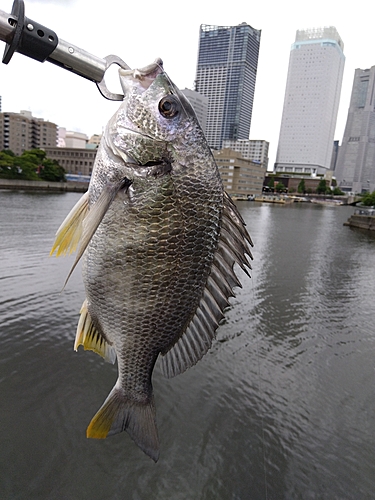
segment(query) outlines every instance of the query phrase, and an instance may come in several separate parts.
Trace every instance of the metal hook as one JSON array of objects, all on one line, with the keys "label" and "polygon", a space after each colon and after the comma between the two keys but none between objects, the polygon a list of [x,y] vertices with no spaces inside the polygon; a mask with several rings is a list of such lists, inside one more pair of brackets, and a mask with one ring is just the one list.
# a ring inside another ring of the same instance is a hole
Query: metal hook
[{"label": "metal hook", "polygon": [[[105,80],[105,73],[103,78],[100,82],[96,84],[99,91],[106,99],[117,101],[121,101],[125,98],[123,94],[115,94],[109,91],[106,85]],[[120,68],[125,69],[131,69],[122,59],[117,56],[113,55],[110,55],[103,58],[107,62],[105,72],[113,64],[117,64]]]}]

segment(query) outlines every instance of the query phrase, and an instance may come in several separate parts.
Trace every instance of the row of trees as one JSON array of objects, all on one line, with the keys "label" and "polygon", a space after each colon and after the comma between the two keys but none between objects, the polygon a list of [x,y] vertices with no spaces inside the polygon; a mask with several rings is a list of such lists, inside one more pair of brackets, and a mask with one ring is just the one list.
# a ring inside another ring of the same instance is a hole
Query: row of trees
[{"label": "row of trees", "polygon": [[[322,178],[319,182],[318,186],[316,188],[315,192],[318,194],[325,194],[342,195],[344,194],[337,185],[332,191],[331,186],[327,186],[326,181],[326,180]],[[314,191],[310,188],[306,188],[304,179],[301,179],[297,189],[299,193],[310,193]]]},{"label": "row of trees", "polygon": [[[343,195],[342,191],[336,186],[333,191],[329,186],[326,185],[326,179],[321,179],[314,193],[320,194],[324,194]],[[279,182],[275,185],[274,179],[272,177],[268,183],[268,187],[279,193],[288,191],[283,183]],[[297,192],[300,194],[313,193],[314,191],[310,188],[306,189],[305,180],[302,178],[297,188]],[[288,190],[290,194],[291,193],[295,192],[295,188],[291,188]]]},{"label": "row of trees", "polygon": [[65,181],[65,169],[59,165],[57,161],[48,159],[45,152],[40,149],[31,149],[33,150],[24,151],[21,156],[17,156],[10,150],[4,150],[0,152],[0,178],[26,180],[38,180],[53,181]]}]

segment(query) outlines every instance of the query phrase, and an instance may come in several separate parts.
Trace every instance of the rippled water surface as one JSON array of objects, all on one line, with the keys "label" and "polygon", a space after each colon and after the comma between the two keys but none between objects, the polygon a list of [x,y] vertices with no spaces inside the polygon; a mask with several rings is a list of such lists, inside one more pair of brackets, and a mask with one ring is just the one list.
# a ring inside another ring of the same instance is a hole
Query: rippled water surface
[{"label": "rippled water surface", "polygon": [[100,441],[85,439],[85,428],[116,380],[117,369],[90,352],[73,352],[75,330],[84,293],[79,269],[75,271],[64,291],[60,292],[73,259],[48,257],[55,231],[78,198],[77,194],[49,194],[0,191],[0,425],[0,499],[132,499],[136,500],[287,499],[375,499],[375,335],[374,331],[375,293],[375,235],[342,226],[354,210],[350,207],[322,207],[305,204],[278,206],[242,202],[239,207],[255,243],[252,280],[242,276],[244,285],[233,301],[211,351],[196,366],[176,378],[166,381],[156,367],[154,385],[162,456],[156,465],[143,454],[125,433]]}]

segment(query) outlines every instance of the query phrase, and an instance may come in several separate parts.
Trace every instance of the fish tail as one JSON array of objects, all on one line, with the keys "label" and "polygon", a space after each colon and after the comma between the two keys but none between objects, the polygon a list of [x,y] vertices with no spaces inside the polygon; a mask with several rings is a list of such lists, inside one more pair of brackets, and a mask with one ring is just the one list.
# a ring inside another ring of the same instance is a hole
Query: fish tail
[{"label": "fish tail", "polygon": [[89,438],[103,439],[108,436],[116,434],[126,430],[137,445],[149,456],[157,463],[159,456],[159,443],[155,417],[156,413],[153,398],[148,402],[145,403],[132,400],[128,397],[123,389],[117,383],[114,387],[101,407],[92,419],[85,434]]}]

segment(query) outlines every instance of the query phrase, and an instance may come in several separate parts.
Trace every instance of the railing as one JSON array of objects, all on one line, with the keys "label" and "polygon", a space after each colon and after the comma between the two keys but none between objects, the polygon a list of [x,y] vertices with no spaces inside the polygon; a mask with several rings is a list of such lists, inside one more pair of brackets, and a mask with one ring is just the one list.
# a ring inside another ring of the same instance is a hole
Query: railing
[{"label": "railing", "polygon": [[371,216],[375,216],[375,208],[371,207],[366,208],[364,207],[357,207],[355,210],[354,214],[357,215]]}]

